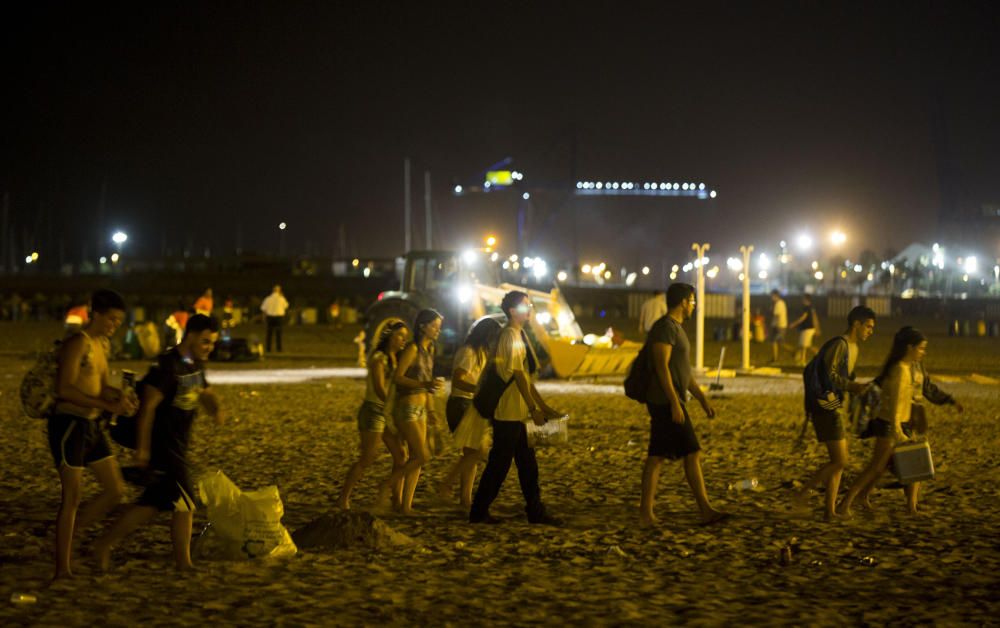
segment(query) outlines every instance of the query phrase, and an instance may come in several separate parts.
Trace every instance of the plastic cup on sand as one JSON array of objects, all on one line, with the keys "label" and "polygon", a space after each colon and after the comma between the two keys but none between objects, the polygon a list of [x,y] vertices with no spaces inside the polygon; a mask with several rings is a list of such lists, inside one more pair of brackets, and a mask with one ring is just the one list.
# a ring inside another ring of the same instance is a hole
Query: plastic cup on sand
[{"label": "plastic cup on sand", "polygon": [[37,602],[36,596],[30,594],[22,593],[16,593],[16,592],[11,595],[10,599],[11,603],[16,604],[33,604]]}]

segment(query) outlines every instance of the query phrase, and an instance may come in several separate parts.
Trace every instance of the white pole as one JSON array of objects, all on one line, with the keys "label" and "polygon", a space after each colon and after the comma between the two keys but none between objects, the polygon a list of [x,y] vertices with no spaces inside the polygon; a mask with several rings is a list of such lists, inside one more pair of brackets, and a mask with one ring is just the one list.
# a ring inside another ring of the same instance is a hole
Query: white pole
[{"label": "white pole", "polygon": [[696,360],[695,369],[700,372],[704,370],[704,289],[705,285],[704,278],[704,265],[701,261],[711,246],[707,243],[701,245],[694,243],[691,248],[696,252],[697,282],[696,291],[697,289],[696,336]]},{"label": "white pole", "polygon": [[747,371],[751,370],[750,358],[750,260],[753,249],[753,245],[740,246],[740,251],[743,256],[742,308],[742,331],[741,335],[742,345],[742,370]]},{"label": "white pole", "polygon": [[404,253],[409,253],[411,246],[411,201],[410,168],[410,159],[405,157],[404,162]]}]

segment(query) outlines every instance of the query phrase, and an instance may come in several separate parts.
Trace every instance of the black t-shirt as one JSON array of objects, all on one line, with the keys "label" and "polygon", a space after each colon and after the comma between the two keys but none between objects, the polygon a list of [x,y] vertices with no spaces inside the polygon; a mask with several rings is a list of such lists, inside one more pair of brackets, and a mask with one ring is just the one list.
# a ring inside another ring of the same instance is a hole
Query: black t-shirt
[{"label": "black t-shirt", "polygon": [[162,353],[142,381],[142,386],[154,386],[164,397],[155,412],[151,446],[151,463],[155,466],[162,466],[157,464],[184,457],[188,447],[191,429],[202,391],[208,387],[202,366],[190,359],[183,356],[174,348]]},{"label": "black t-shirt", "polygon": [[802,330],[814,329],[814,322],[815,310],[813,306],[809,306],[803,308],[803,313],[806,317],[804,321],[800,324],[799,328]]}]

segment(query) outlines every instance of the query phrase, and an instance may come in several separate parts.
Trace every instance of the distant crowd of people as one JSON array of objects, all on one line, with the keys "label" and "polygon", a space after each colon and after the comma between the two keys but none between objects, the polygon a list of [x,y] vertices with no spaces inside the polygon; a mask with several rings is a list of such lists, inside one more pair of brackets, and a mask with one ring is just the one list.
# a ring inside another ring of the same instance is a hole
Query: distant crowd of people
[{"label": "distant crowd of people", "polygon": [[[107,567],[114,546],[161,511],[171,511],[175,566],[191,568],[190,545],[195,496],[187,455],[193,421],[199,408],[222,426],[225,414],[205,375],[205,363],[219,337],[220,323],[211,316],[211,293],[206,291],[185,323],[178,343],[161,354],[134,390],[111,382],[109,365],[110,339],[125,319],[126,303],[119,294],[104,289],[94,294],[85,323],[65,336],[58,350],[57,403],[48,420],[48,439],[63,490],[56,528],[56,577],[70,576],[73,533],[101,519],[122,500],[125,479],[109,444],[107,417],[118,417],[115,439],[135,451],[131,468],[144,491],[94,544],[100,565]],[[541,425],[564,414],[547,403],[534,384],[541,365],[526,329],[533,315],[532,301],[525,292],[509,291],[500,302],[505,321],[489,316],[475,322],[454,360],[444,419],[461,454],[434,491],[443,501],[458,498],[472,524],[499,524],[491,511],[512,465],[516,464],[528,523],[560,525],[542,500],[537,459],[528,439],[527,423]],[[868,383],[855,379],[859,348],[874,333],[876,314],[866,307],[856,307],[848,314],[846,331],[822,344],[806,368],[816,381],[805,380],[806,414],[830,458],[794,495],[793,503],[806,507],[811,490],[825,487],[825,517],[849,516],[858,499],[865,506],[896,445],[927,429],[922,403],[962,405],[934,385],[922,365],[928,339],[912,327],[900,328],[880,374]],[[435,348],[444,317],[434,309],[423,309],[412,323],[390,318],[377,330],[368,359],[365,392],[358,411],[359,453],[343,479],[338,504],[350,510],[353,490],[377,458],[381,442],[392,456],[392,467],[378,485],[377,505],[410,515],[422,468],[431,460],[427,424],[442,425],[434,399],[445,380],[434,377]],[[643,308],[640,324],[647,329],[640,367],[646,377],[641,394],[650,422],[647,454],[641,473],[640,525],[653,526],[660,522],[654,509],[663,462],[680,460],[702,524],[715,524],[731,516],[711,505],[701,465],[701,448],[688,405],[692,396],[709,419],[716,411],[692,374],[689,340],[683,326],[697,307],[693,286],[676,282],[665,291],[662,307]],[[872,458],[838,505],[839,484],[848,460],[846,437],[848,395],[868,394],[877,386],[882,397],[863,437],[876,439]],[[816,329],[815,311],[807,309],[789,326],[775,313],[772,340],[779,342],[782,328]],[[89,466],[103,489],[99,496],[80,511],[82,472]],[[280,319],[288,304],[277,285],[261,307],[268,318]],[[916,512],[920,485],[912,482],[905,491],[909,511]],[[280,320],[269,324],[280,351]],[[477,485],[477,466],[485,461],[485,467]]]}]

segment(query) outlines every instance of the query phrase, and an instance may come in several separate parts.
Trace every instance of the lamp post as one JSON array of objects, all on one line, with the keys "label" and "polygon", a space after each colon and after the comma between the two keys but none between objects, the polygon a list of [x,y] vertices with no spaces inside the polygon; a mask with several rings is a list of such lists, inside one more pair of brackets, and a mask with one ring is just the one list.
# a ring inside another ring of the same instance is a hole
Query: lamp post
[{"label": "lamp post", "polygon": [[704,372],[704,289],[705,285],[703,260],[706,252],[711,248],[708,243],[703,244],[693,243],[691,248],[696,252],[697,282],[696,340],[696,361],[695,368],[697,372]]},{"label": "lamp post", "polygon": [[742,371],[748,371],[751,369],[750,360],[750,277],[749,272],[751,255],[754,249],[753,245],[741,246],[739,247],[743,257],[742,305],[741,339],[742,341]]}]

